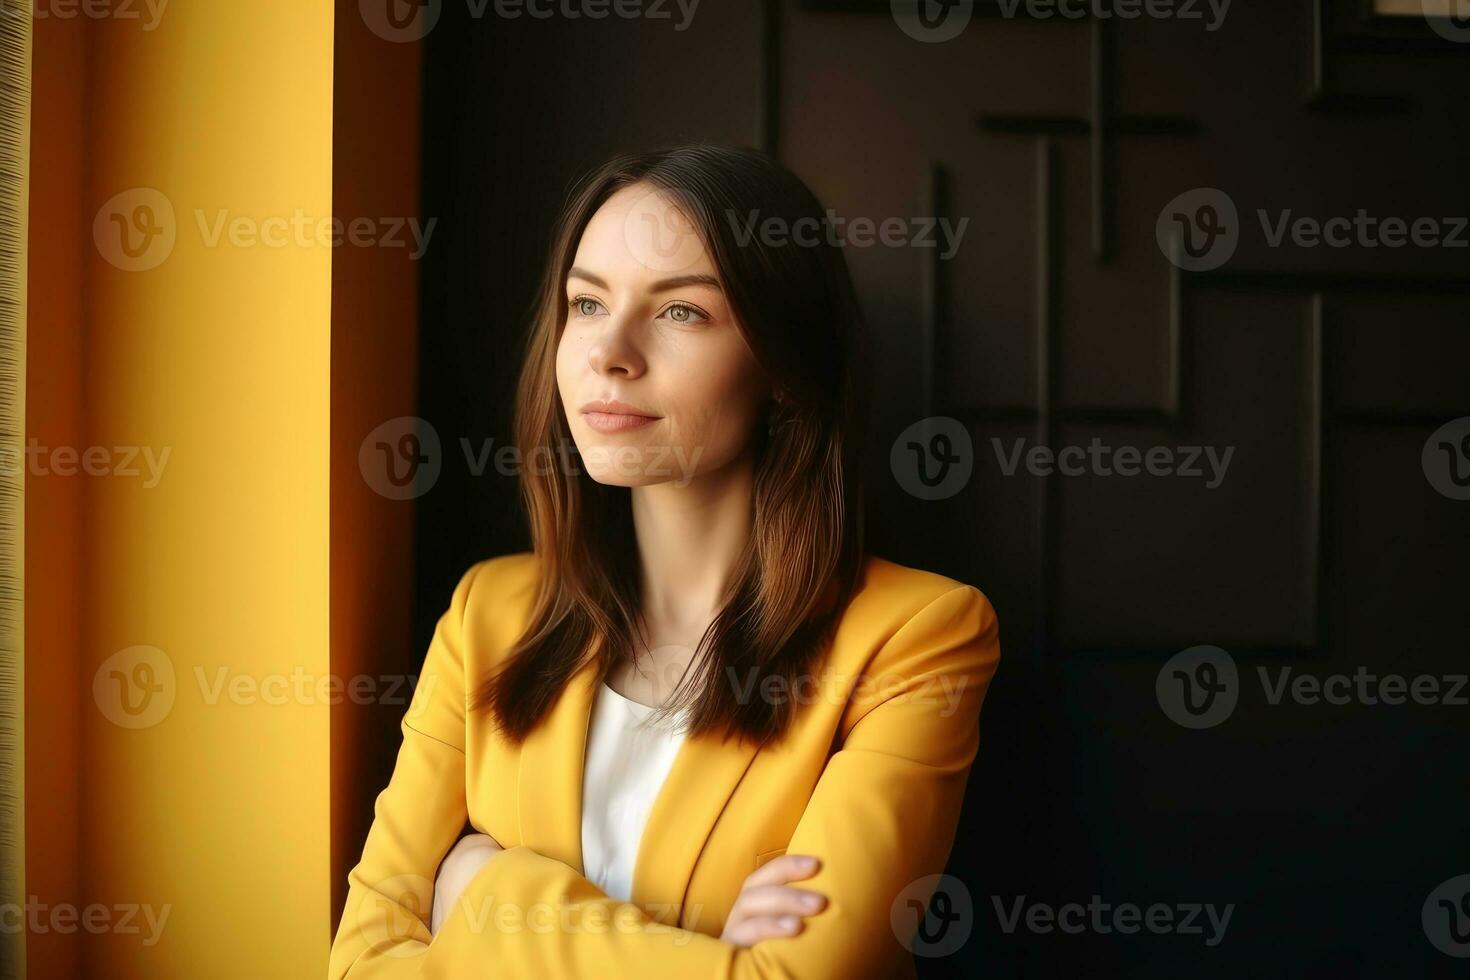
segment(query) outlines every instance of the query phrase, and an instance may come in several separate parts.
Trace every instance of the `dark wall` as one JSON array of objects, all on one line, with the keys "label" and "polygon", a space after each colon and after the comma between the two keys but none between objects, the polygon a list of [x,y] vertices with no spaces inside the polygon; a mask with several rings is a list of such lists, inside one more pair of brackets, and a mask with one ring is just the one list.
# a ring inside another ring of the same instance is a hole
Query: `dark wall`
[{"label": "dark wall", "polygon": [[[1422,19],[1374,20],[1358,4],[1236,0],[1216,31],[1204,19],[1038,20],[982,3],[958,38],[929,44],[905,34],[885,2],[703,2],[685,31],[672,20],[475,19],[451,0],[426,45],[424,215],[440,218],[423,275],[421,411],[442,439],[444,472],[418,504],[420,650],[458,575],[475,559],[527,547],[513,476],[473,474],[460,442],[505,444],[521,335],[553,214],[569,180],[614,151],[695,138],[772,148],[841,217],[970,220],[951,259],[925,247],[848,247],[880,365],[870,450],[872,551],[979,585],[999,609],[1005,657],[984,711],[981,748],[950,870],[969,894],[953,898],[971,935],[956,954],[920,961],[928,975],[1040,976],[1434,975],[1465,965],[1436,949],[1420,915],[1436,886],[1470,870],[1469,706],[1461,704],[1313,704],[1272,694],[1280,676],[1432,675],[1444,694],[1470,669],[1470,506],[1423,456],[1435,429],[1470,412],[1470,233],[1451,219],[1470,214],[1470,44],[1441,39]],[[1086,903],[1235,906],[1222,941],[1170,931],[1060,933],[1005,926],[1015,905]],[[1197,446],[1232,455],[1216,487],[1195,476],[1006,473],[1014,448],[1088,446],[1168,448],[1179,466]],[[1291,218],[1430,218],[1461,247],[1352,243],[1311,247],[1267,234],[1289,208]],[[930,450],[935,429],[904,431],[936,416],[959,420],[953,448],[971,474],[950,497],[920,499],[909,441]],[[1186,680],[1208,681],[1210,668],[1169,658],[1196,645],[1216,645],[1230,716],[1196,729],[1170,719]],[[1188,222],[1202,244],[1210,204],[1224,229],[1199,262],[1171,263],[1155,231]]]}]

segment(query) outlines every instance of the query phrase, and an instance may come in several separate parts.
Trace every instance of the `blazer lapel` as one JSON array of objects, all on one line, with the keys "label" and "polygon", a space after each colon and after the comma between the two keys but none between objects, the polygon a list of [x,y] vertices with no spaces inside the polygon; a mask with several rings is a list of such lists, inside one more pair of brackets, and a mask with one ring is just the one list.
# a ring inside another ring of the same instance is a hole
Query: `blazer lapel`
[{"label": "blazer lapel", "polygon": [[652,807],[635,862],[631,901],[665,924],[679,926],[693,869],[718,817],[759,749],[753,740],[731,738],[722,744],[718,732],[685,740]]},{"label": "blazer lapel", "polygon": [[[637,854],[630,900],[661,922],[677,926],[695,864],[714,824],[760,747],[753,740],[732,738],[722,743],[719,732],[698,737],[687,736],[652,807]],[[546,719],[532,730],[523,743],[518,779],[521,843],[540,854],[559,860],[585,876],[581,845],[582,787],[589,722],[599,683],[596,657],[591,657],[570,679]]]}]

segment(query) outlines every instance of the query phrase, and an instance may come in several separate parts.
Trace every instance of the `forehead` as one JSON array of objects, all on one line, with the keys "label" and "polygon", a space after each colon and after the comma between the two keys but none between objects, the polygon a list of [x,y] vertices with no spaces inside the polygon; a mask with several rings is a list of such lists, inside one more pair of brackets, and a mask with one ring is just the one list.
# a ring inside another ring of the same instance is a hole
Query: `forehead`
[{"label": "forehead", "polygon": [[619,188],[595,213],[584,230],[576,250],[573,265],[595,273],[614,285],[620,283],[634,287],[673,275],[702,274],[716,276],[717,272],[699,234],[669,196],[645,183]]}]

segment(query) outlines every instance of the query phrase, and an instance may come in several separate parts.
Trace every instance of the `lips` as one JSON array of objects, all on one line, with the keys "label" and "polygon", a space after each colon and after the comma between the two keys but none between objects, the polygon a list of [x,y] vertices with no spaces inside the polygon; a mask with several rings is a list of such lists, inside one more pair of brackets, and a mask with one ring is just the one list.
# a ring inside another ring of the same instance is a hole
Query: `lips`
[{"label": "lips", "polygon": [[580,407],[580,411],[587,425],[595,431],[606,433],[619,433],[639,429],[658,421],[660,417],[651,414],[640,408],[615,400],[602,400],[587,403]]},{"label": "lips", "polygon": [[643,410],[637,406],[632,406],[624,401],[605,401],[590,401],[581,408],[582,414],[597,413],[606,416],[641,416],[645,419],[657,419],[656,414]]}]

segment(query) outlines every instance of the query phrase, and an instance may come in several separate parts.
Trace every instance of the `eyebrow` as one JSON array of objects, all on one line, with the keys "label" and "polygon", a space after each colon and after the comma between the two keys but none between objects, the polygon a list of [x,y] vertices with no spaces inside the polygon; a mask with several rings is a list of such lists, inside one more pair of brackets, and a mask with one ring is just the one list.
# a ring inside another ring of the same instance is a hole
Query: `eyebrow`
[{"label": "eyebrow", "polygon": [[[716,277],[704,274],[692,274],[663,279],[652,284],[650,292],[661,292],[691,286],[703,286],[722,291],[722,286]],[[569,278],[576,277],[603,289],[610,288],[605,280],[589,271],[573,266],[568,273]]]}]

